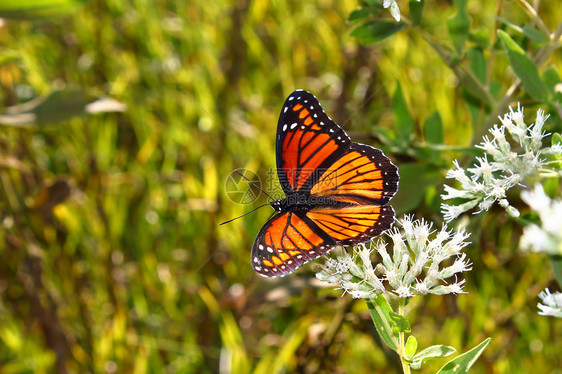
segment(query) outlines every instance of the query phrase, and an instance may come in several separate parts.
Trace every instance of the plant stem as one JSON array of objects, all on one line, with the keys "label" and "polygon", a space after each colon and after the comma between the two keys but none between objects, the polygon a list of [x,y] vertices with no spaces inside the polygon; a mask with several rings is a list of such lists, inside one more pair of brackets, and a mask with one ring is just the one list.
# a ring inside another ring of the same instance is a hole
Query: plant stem
[{"label": "plant stem", "polygon": [[[400,357],[404,374],[410,374],[410,368],[409,363],[405,360],[404,355],[405,357],[405,335],[403,331],[399,332],[399,344],[398,353]],[[403,317],[405,316],[405,300],[404,298],[400,298],[398,309],[398,313]]]}]

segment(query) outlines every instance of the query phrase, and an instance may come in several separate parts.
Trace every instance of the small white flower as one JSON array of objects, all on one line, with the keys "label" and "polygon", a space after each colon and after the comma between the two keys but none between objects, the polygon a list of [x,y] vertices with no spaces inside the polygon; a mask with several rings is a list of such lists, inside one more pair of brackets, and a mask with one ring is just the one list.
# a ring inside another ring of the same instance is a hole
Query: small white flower
[{"label": "small white flower", "polygon": [[[508,190],[523,183],[526,178],[533,175],[545,175],[550,172],[552,176],[557,174],[557,170],[549,169],[549,164],[545,155],[562,154],[562,144],[546,147],[542,147],[542,140],[547,135],[543,129],[547,118],[543,110],[539,109],[534,124],[527,126],[524,121],[523,109],[519,104],[516,111],[510,107],[510,112],[498,117],[502,125],[494,125],[489,131],[493,139],[488,136],[483,136],[483,142],[476,146],[484,151],[484,156],[476,158],[477,163],[465,170],[455,161],[446,176],[460,182],[460,190],[446,185],[441,196],[443,200],[454,199],[460,199],[469,200],[457,205],[442,205],[442,210],[445,220],[449,221],[478,205],[478,213],[489,210],[496,201],[511,216],[518,217],[520,213],[506,198]],[[512,142],[517,143],[513,148],[506,138],[506,130],[510,137]]]},{"label": "small white flower", "polygon": [[515,123],[516,123],[517,127],[524,129],[526,128],[526,124],[524,122],[524,115],[523,110],[525,109],[521,107],[520,103],[518,103],[518,108],[516,112],[510,106],[511,118]]},{"label": "small white flower", "polygon": [[[489,131],[492,135],[494,138],[495,144],[499,145],[504,143],[508,143],[505,137],[505,125],[508,123],[504,123],[504,126],[500,127],[499,128],[497,124],[492,127]],[[503,123],[504,121],[500,116],[500,119]],[[510,125],[512,120],[508,120]]]},{"label": "small white flower", "polygon": [[562,143],[558,143],[554,145],[553,145],[545,152],[542,153],[553,154],[562,154]]},{"label": "small white flower", "polygon": [[542,301],[542,304],[538,303],[537,305],[540,310],[539,315],[550,316],[562,318],[562,293],[558,292],[553,294],[551,294],[548,288],[539,293],[539,297]]},{"label": "small white flower", "polygon": [[384,0],[383,2],[383,6],[385,9],[390,7],[390,10],[391,14],[396,21],[399,22],[401,17],[400,10],[396,1],[394,0]]},{"label": "small white flower", "polygon": [[385,269],[385,277],[388,282],[389,282],[390,286],[394,288],[398,287],[399,283],[398,274],[397,270],[395,268],[391,268],[389,269]]},{"label": "small white flower", "polygon": [[445,221],[448,222],[456,218],[461,214],[475,207],[479,203],[478,199],[474,199],[459,205],[455,205],[441,204],[441,210]]},{"label": "small white flower", "polygon": [[395,292],[395,293],[398,297],[405,298],[414,296],[410,289],[410,286],[402,285],[396,289]]},{"label": "small white flower", "polygon": [[[489,154],[493,157],[495,158],[497,157],[501,157],[501,153],[498,149],[498,144],[496,139],[493,139],[491,142],[486,134],[483,138],[484,141],[479,145],[474,146],[483,150],[484,150],[485,153]],[[505,138],[502,139],[505,141]],[[503,138],[503,133],[502,136]]]},{"label": "small white flower", "polygon": [[446,279],[458,273],[472,270],[471,265],[469,261],[465,261],[466,255],[464,252],[460,257],[458,257],[452,265],[444,269],[438,274],[441,279]]},{"label": "small white flower", "polygon": [[411,215],[405,215],[403,219],[399,221],[404,231],[406,237],[412,237],[414,234],[414,227]]},{"label": "small white flower", "polygon": [[479,210],[479,211],[475,213],[479,213],[483,211],[488,211],[492,206],[495,200],[488,198],[486,198],[478,204]]},{"label": "small white flower", "polygon": [[353,261],[352,257],[346,252],[341,253],[343,254],[337,256],[337,264],[335,268],[336,273],[342,274],[348,272]]},{"label": "small white flower", "polygon": [[530,224],[526,226],[520,240],[520,249],[530,250],[536,252],[540,252],[543,248],[547,248],[549,245],[549,239],[548,234],[544,231],[538,226],[534,224]]},{"label": "small white flower", "polygon": [[551,203],[551,199],[546,195],[543,188],[541,184],[536,184],[534,190],[526,190],[521,193],[521,197],[523,201],[527,203],[534,211],[540,212],[544,210],[549,208]]},{"label": "small white flower", "polygon": [[425,282],[420,281],[416,281],[415,289],[418,294],[424,295],[428,293],[429,292],[429,288],[425,283]]},{"label": "small white flower", "polygon": [[530,207],[534,211],[539,215],[541,225],[531,224],[527,225],[523,230],[523,234],[520,240],[520,248],[524,250],[529,250],[535,252],[543,252],[552,255],[562,255],[562,199],[553,200],[545,194],[544,190],[540,184],[537,184],[532,191],[522,191],[521,197]]},{"label": "small white flower", "polygon": [[462,281],[454,283],[446,287],[448,287],[450,291],[450,293],[457,294],[464,293],[463,288],[465,282],[464,278]]},{"label": "small white flower", "polygon": [[414,231],[413,229],[415,239],[419,243],[425,243],[430,234],[431,230],[432,224],[427,224],[423,218],[420,220],[416,221],[416,223],[414,223]]},{"label": "small white flower", "polygon": [[454,294],[458,294],[463,293],[463,288],[465,281],[466,280],[462,280],[462,281],[454,283],[450,285],[440,286],[436,287],[429,291],[429,293],[437,295],[441,295],[453,293]]},{"label": "small white flower", "polygon": [[390,8],[391,14],[395,19],[398,23],[400,21],[401,17],[401,15],[399,7],[396,1],[393,1],[393,2]]},{"label": "small white flower", "polygon": [[474,182],[481,178],[491,178],[493,172],[497,170],[496,167],[488,162],[486,155],[483,157],[476,157],[477,161],[481,164],[473,168],[466,169],[473,174],[472,179]]},{"label": "small white flower", "polygon": [[[377,243],[363,244],[355,248],[356,262],[348,263],[349,255],[335,251],[336,259],[328,259],[322,270],[316,275],[319,280],[335,283],[354,297],[372,297],[384,292],[403,298],[430,293],[436,294],[457,293],[461,292],[463,282],[447,284],[449,278],[471,270],[471,265],[462,250],[469,243],[465,241],[469,236],[465,229],[458,230],[454,233],[445,225],[439,230],[432,230],[433,224],[422,219],[414,220],[412,216],[406,216],[397,221],[402,230],[397,227],[385,233],[390,240],[391,255],[387,250],[387,244],[381,239]],[[375,266],[371,262],[371,254],[374,248],[383,260]],[[345,264],[334,264],[334,262],[342,262]],[[441,266],[445,262],[449,266]]]}]

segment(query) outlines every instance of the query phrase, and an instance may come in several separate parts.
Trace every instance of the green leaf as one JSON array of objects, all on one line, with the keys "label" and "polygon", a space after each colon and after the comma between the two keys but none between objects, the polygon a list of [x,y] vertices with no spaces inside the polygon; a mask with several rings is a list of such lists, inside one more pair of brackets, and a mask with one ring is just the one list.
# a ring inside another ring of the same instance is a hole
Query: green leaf
[{"label": "green leaf", "polygon": [[455,49],[459,55],[462,54],[463,48],[469,34],[471,20],[466,11],[467,0],[455,0],[455,4],[457,8],[457,13],[451,18],[447,22],[448,29]]},{"label": "green leaf", "polygon": [[396,334],[400,332],[410,333],[411,332],[411,328],[409,323],[405,317],[393,311],[392,310],[389,314],[389,315],[393,322],[392,329],[395,334]]},{"label": "green leaf", "polygon": [[410,335],[407,340],[405,347],[405,358],[410,361],[415,354],[418,346],[417,339],[412,335]]},{"label": "green leaf", "polygon": [[[390,313],[392,310],[388,302],[382,294],[373,299],[365,299],[375,326],[381,338],[392,350],[396,351],[398,347],[397,341],[392,332],[392,321],[390,317]],[[373,300],[377,306],[373,305]]]},{"label": "green leaf", "polygon": [[397,87],[394,96],[393,95],[392,109],[394,120],[396,124],[400,138],[405,144],[400,145],[404,148],[408,146],[413,138],[414,125],[414,121],[412,117],[409,112],[401,87],[400,83],[401,82],[397,81]]},{"label": "green leaf", "polygon": [[557,85],[559,85],[562,81],[555,67],[551,66],[542,74],[542,80],[545,85],[553,97],[553,101],[562,102],[562,92],[556,89]]},{"label": "green leaf", "polygon": [[506,50],[510,64],[516,74],[520,79],[526,91],[534,98],[543,102],[547,101],[548,97],[548,90],[540,78],[537,67],[531,59],[527,57],[525,52],[507,33],[499,29],[498,34],[502,40],[504,47]]},{"label": "green leaf", "polygon": [[471,69],[474,74],[480,81],[480,82],[485,83],[486,79],[486,75],[487,69],[486,60],[482,49],[478,48],[472,48],[468,50],[468,55],[470,62]]},{"label": "green leaf", "polygon": [[491,341],[491,338],[488,338],[474,348],[465,353],[458,356],[443,366],[436,374],[452,374],[467,373]]},{"label": "green leaf", "polygon": [[488,91],[475,75],[466,71],[467,69],[461,64],[459,64],[459,58],[455,56],[453,51],[444,47],[438,43],[430,41],[427,42],[432,46],[442,59],[453,71],[459,80],[461,85],[465,89],[487,107],[493,106],[494,100]]},{"label": "green leaf", "polygon": [[369,8],[358,8],[350,13],[348,17],[348,21],[354,23],[352,22],[357,22],[362,21],[369,17],[373,14],[373,11]]},{"label": "green leaf", "polygon": [[92,99],[82,91],[78,90],[61,90],[55,91],[45,97],[39,97],[20,105],[8,107],[5,114],[0,115],[0,124],[15,126],[19,127],[33,125],[44,125],[57,123],[72,118],[72,117],[89,113],[112,112],[120,112],[125,110],[125,105],[115,100],[108,98],[103,98],[96,100]]},{"label": "green leaf", "polygon": [[435,185],[442,177],[437,169],[429,165],[418,164],[413,163],[399,165],[400,183],[399,191],[393,199],[393,206],[399,214],[412,211],[422,202],[424,198],[426,187]]},{"label": "green leaf", "polygon": [[424,4],[424,0],[419,1],[415,0],[410,0],[409,2],[410,16],[411,14],[412,23],[414,26],[418,25],[421,21],[422,17]]},{"label": "green leaf", "polygon": [[376,2],[368,4],[365,6],[357,9],[351,12],[348,18],[348,22],[357,22],[362,21],[372,16],[385,12],[385,10],[381,2],[376,1]]},{"label": "green leaf", "polygon": [[89,1],[87,0],[18,0],[16,1],[6,1],[0,2],[0,18],[14,19],[19,20],[32,20],[60,16],[68,14],[75,10],[79,6]]},{"label": "green leaf", "polygon": [[443,143],[443,125],[442,120],[438,111],[434,111],[426,120],[424,126],[424,130],[425,138],[426,142],[433,144],[438,145]]},{"label": "green leaf", "polygon": [[426,144],[418,150],[423,149],[425,153],[425,157],[421,157],[420,159],[428,160],[434,161],[438,159],[441,152],[438,150],[432,148],[442,146],[443,140],[443,126],[441,118],[438,112],[436,111],[426,119],[424,126],[424,132]]},{"label": "green leaf", "polygon": [[400,31],[406,27],[405,23],[382,19],[380,20],[375,20],[364,23],[353,30],[350,35],[359,39],[360,42],[364,44],[370,44],[381,41]]},{"label": "green leaf", "polygon": [[522,28],[524,35],[526,36],[534,42],[538,43],[542,43],[546,42],[548,38],[541,32],[535,28],[528,25],[524,25]]},{"label": "green leaf", "polygon": [[556,145],[562,143],[562,135],[559,133],[554,133],[552,136],[551,141],[551,145]]},{"label": "green leaf", "polygon": [[425,349],[412,357],[411,361],[412,361],[411,365],[410,365],[412,369],[420,370],[423,363],[429,360],[436,358],[442,357],[446,357],[456,352],[456,351],[453,347],[442,345],[435,345]]},{"label": "green leaf", "polygon": [[549,256],[552,265],[554,274],[560,288],[561,286],[562,288],[562,256]]},{"label": "green leaf", "polygon": [[483,50],[485,50],[489,47],[490,43],[490,41],[489,32],[487,28],[482,27],[482,28],[477,29],[470,32],[469,35],[468,40],[475,44],[478,47]]}]

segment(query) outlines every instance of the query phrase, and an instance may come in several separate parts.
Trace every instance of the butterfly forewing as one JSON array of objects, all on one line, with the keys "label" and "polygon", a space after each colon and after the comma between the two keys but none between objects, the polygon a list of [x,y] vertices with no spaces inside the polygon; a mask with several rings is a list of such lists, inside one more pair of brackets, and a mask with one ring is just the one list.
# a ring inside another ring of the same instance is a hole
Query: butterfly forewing
[{"label": "butterfly forewing", "polygon": [[277,132],[277,160],[278,176],[284,192],[288,195],[295,192],[308,193],[321,172],[341,157],[351,146],[351,140],[344,130],[340,127],[330,118],[326,114],[315,96],[305,91],[299,90],[292,93],[286,100],[280,115]]},{"label": "butterfly forewing", "polygon": [[329,198],[333,200],[355,204],[369,204],[384,205],[397,193],[399,177],[397,167],[379,150],[370,146],[353,142],[348,151],[321,174],[316,183],[312,186],[310,191],[311,195]]}]

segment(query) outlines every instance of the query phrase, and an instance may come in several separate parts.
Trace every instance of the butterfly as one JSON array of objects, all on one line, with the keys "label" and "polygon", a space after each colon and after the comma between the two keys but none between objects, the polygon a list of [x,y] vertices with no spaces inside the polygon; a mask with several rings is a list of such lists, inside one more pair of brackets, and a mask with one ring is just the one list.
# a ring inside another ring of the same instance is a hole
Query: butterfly
[{"label": "butterfly", "polygon": [[279,117],[276,142],[276,160],[278,177],[286,198],[269,203],[277,212],[261,229],[254,242],[251,255],[252,268],[260,275],[268,277],[280,277],[288,275],[304,264],[326,254],[337,245],[345,246],[358,244],[369,241],[391,227],[394,221],[395,213],[392,207],[386,204],[397,192],[399,180],[398,169],[383,152],[371,146],[352,142],[347,133],[325,113],[316,97],[307,91],[297,90],[286,99]]}]

